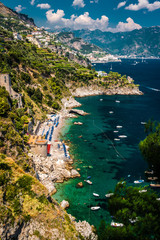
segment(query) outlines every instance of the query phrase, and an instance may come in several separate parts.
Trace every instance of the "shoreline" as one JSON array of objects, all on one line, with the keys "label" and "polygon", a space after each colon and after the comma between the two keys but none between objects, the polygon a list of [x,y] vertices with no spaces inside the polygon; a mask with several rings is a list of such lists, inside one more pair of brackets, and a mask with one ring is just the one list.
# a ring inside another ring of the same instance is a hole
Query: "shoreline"
[{"label": "shoreline", "polygon": [[[69,146],[65,144],[67,153],[67,159],[64,155],[64,145],[63,147],[64,142],[60,140],[60,135],[65,124],[65,120],[71,118],[76,118],[78,117],[74,111],[74,113],[70,113],[71,110],[76,107],[80,107],[82,105],[72,97],[82,97],[100,95],[143,95],[136,85],[135,88],[129,88],[107,89],[107,91],[102,90],[102,88],[93,88],[96,86],[92,86],[87,88],[85,87],[77,88],[75,92],[72,92],[72,96],[66,99],[66,98],[62,99],[63,108],[57,114],[59,117],[59,124],[57,128],[54,128],[54,132],[52,141],[51,146],[50,155],[45,158],[40,155],[36,155],[32,153],[29,153],[29,156],[32,157],[35,167],[36,175],[38,179],[48,190],[50,195],[52,195],[57,192],[57,190],[54,183],[62,183],[72,178],[80,177],[79,172],[71,166],[73,165],[74,159],[71,159],[69,155]],[[41,124],[41,128],[45,128],[44,127],[48,120]],[[86,115],[84,114],[82,113],[82,115]]]}]

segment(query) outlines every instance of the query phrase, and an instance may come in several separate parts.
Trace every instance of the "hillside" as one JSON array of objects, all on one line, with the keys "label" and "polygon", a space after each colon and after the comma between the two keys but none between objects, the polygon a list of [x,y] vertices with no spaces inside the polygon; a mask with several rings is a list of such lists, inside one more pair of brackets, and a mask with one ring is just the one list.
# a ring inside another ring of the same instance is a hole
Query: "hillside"
[{"label": "hillside", "polygon": [[95,44],[100,47],[104,50],[112,54],[127,56],[132,57],[160,57],[160,27],[158,26],[154,26],[156,27],[143,28],[139,30],[135,30],[130,32],[121,32],[117,33],[105,32],[98,30],[93,31],[85,30],[74,31],[76,37],[78,37],[82,38],[86,41]]},{"label": "hillside", "polygon": [[[33,28],[35,25],[34,20],[31,18],[30,18],[25,14],[18,13],[7,7],[3,4],[0,1],[0,17],[12,19],[10,18],[14,18],[12,20],[14,19],[21,20],[21,24],[25,25],[26,24],[30,24]],[[2,22],[1,23],[2,25]]]}]

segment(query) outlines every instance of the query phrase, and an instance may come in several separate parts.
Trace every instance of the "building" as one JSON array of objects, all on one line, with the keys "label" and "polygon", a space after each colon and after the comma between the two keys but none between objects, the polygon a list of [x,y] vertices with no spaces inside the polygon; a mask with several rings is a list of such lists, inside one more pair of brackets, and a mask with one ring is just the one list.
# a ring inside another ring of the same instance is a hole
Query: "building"
[{"label": "building", "polygon": [[40,155],[43,157],[47,157],[47,149],[48,141],[43,138],[44,137],[39,136],[31,135],[29,139],[28,143],[30,147],[31,152],[35,154]]},{"label": "building", "polygon": [[11,86],[11,80],[9,74],[0,74],[0,85],[1,87],[5,87],[9,94],[12,99],[16,99],[18,102],[18,108],[21,108],[23,106],[22,103],[22,95],[14,91]]}]

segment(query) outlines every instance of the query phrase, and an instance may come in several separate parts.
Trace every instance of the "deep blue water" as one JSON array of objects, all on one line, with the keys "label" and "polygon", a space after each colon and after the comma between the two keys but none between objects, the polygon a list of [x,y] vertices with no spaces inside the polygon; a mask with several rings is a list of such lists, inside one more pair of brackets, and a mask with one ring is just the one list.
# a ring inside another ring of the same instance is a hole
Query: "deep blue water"
[{"label": "deep blue water", "polygon": [[[138,65],[133,65],[134,60],[124,60],[120,63],[112,63],[112,69],[114,71],[131,76],[135,81],[135,83],[140,84],[140,88],[145,94],[141,96],[97,96],[81,98],[76,98],[82,105],[81,109],[91,114],[90,115],[79,117],[78,121],[84,122],[82,126],[74,125],[72,120],[67,121],[63,133],[63,139],[71,141],[71,148],[70,153],[74,156],[75,160],[74,167],[80,169],[81,178],[70,180],[62,184],[57,184],[58,191],[54,196],[59,202],[64,199],[70,201],[70,207],[67,211],[80,220],[86,220],[97,226],[102,218],[108,222],[111,220],[107,209],[107,203],[105,195],[109,190],[113,190],[116,184],[120,179],[124,178],[129,185],[134,185],[133,181],[137,179],[144,178],[144,170],[148,167],[141,155],[138,146],[139,142],[145,138],[144,127],[140,122],[145,122],[149,119],[160,120],[160,60],[148,60],[143,63],[139,61]],[[96,70],[110,71],[111,63],[107,64],[98,64],[94,66]],[[93,185],[89,185],[83,181],[90,175]],[[90,210],[90,206],[101,206],[101,209],[95,212]],[[76,184],[81,181],[84,183],[84,188],[77,189]],[[113,140],[120,135],[128,136],[118,141]],[[100,194],[100,198],[93,197],[93,192]],[[120,129],[116,128],[117,124],[123,127]],[[119,133],[113,133],[118,129]],[[116,103],[117,99],[121,103]],[[108,113],[113,110],[113,114]]]}]

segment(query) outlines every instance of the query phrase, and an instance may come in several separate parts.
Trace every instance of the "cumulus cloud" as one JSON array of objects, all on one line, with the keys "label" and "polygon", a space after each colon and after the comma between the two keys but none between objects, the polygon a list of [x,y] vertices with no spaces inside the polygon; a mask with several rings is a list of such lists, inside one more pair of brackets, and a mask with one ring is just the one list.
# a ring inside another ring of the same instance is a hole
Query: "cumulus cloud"
[{"label": "cumulus cloud", "polygon": [[85,0],[74,0],[72,6],[82,8],[85,6],[84,1]]},{"label": "cumulus cloud", "polygon": [[19,5],[15,7],[15,11],[19,13],[20,12],[24,9],[27,9],[24,7],[21,6],[23,5]]},{"label": "cumulus cloud", "polygon": [[39,4],[36,6],[42,9],[48,9],[52,7],[47,3],[41,3],[43,4]]},{"label": "cumulus cloud", "polygon": [[142,28],[139,24],[135,23],[133,19],[129,17],[130,18],[127,18],[125,23],[123,22],[119,22],[115,28],[111,28],[107,25],[109,25],[109,18],[106,16],[101,16],[101,18],[93,19],[90,16],[88,12],[86,12],[83,14],[79,16],[74,15],[74,14],[69,18],[64,18],[65,14],[63,10],[58,9],[57,12],[54,12],[54,10],[49,10],[46,12],[46,16],[49,23],[52,24],[52,28],[57,28],[55,29],[64,28],[69,28],[73,30],[88,29],[92,31],[98,29],[102,31],[118,32],[122,32],[131,31],[136,29],[140,29]]},{"label": "cumulus cloud", "polygon": [[117,7],[117,9],[118,9],[126,5],[126,1],[122,1],[124,2],[120,2]]},{"label": "cumulus cloud", "polygon": [[138,0],[138,4],[131,4],[124,9],[135,11],[137,11],[143,9],[147,9],[149,11],[153,11],[157,9],[160,9],[160,1],[156,1],[152,3],[148,3],[150,2],[147,0]]},{"label": "cumulus cloud", "polygon": [[132,18],[131,19],[130,17],[126,19],[126,23],[122,22],[119,22],[117,26],[115,27],[117,28],[110,28],[109,30],[112,32],[123,32],[132,31],[136,29],[141,29],[142,27],[138,24],[134,22]]},{"label": "cumulus cloud", "polygon": [[46,14],[47,20],[56,28],[68,27],[75,30],[84,29],[88,29],[92,30],[99,29],[105,32],[108,26],[108,21],[109,21],[108,17],[104,16],[101,16],[100,20],[99,18],[95,19],[95,20],[90,17],[88,12],[86,12],[83,14],[79,16],[72,15],[69,19],[65,18],[64,19],[65,14],[63,10],[57,10],[57,12],[52,12],[55,10],[50,10],[46,12]]},{"label": "cumulus cloud", "polygon": [[36,0],[31,0],[30,4],[33,5],[34,5],[35,1]]}]

